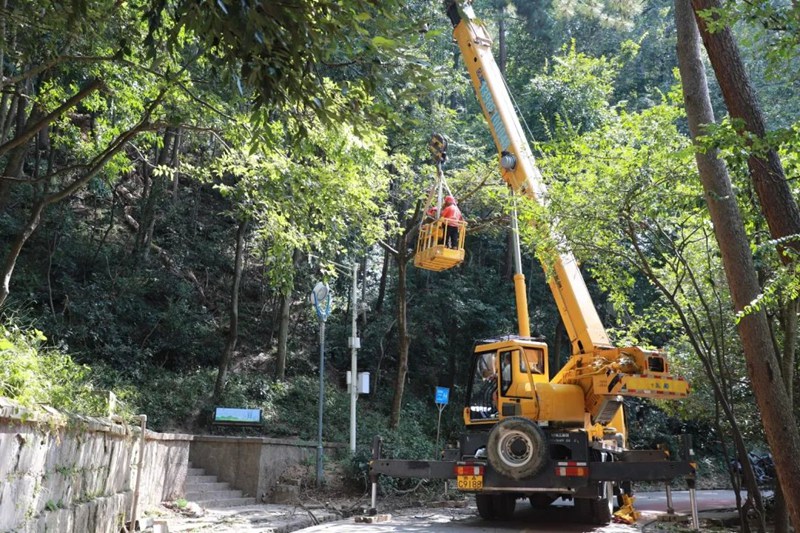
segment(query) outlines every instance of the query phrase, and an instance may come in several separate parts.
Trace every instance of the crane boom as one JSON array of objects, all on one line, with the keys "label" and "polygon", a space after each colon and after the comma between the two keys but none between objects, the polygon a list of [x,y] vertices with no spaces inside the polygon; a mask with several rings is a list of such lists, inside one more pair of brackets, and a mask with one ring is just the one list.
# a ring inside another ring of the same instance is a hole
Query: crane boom
[{"label": "crane boom", "polygon": [[[448,15],[454,26],[454,34],[470,75],[472,84],[490,129],[498,151],[502,178],[515,192],[545,204],[546,188],[516,113],[509,93],[505,86],[502,75],[491,53],[491,39],[483,26],[477,19],[468,3],[451,0],[447,6]],[[590,353],[610,346],[609,338],[599,317],[575,259],[570,251],[563,251],[543,265],[548,278],[548,282],[571,342],[573,354]]]}]

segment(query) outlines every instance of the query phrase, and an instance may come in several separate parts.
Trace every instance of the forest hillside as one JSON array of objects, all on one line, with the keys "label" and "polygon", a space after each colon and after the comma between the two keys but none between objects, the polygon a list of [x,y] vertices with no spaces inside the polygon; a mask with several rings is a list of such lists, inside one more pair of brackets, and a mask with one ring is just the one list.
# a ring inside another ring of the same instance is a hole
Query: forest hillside
[{"label": "forest hillside", "polygon": [[[577,258],[599,314],[614,343],[665,349],[674,372],[688,378],[693,394],[682,402],[625,401],[632,447],[654,447],[682,431],[694,434],[702,471],[717,484],[736,485],[748,452],[767,453],[776,441],[797,445],[798,353],[800,116],[798,6],[785,3],[691,1],[689,19],[680,19],[679,1],[563,2],[476,0],[471,4],[494,39],[493,49],[549,190],[544,206],[514,198],[500,178],[494,146],[440,0],[298,0],[290,3],[183,0],[3,0],[0,9],[0,247],[2,253],[0,394],[28,405],[43,403],[76,412],[104,415],[111,390],[124,414],[146,413],[157,431],[210,432],[214,406],[261,408],[263,427],[228,431],[312,439],[316,435],[320,324],[310,294],[317,282],[328,283],[333,295],[325,336],[325,440],[348,441],[350,400],[344,382],[351,363],[353,272],[357,272],[358,371],[370,372],[370,392],[358,400],[358,446],[362,458],[375,434],[383,434],[392,453],[412,459],[436,454],[436,386],[452,388],[442,420],[443,443],[459,436],[472,347],[477,340],[517,333],[511,219],[518,215],[532,334],[548,342],[552,375],[570,356],[570,343],[542,267],[561,234]],[[441,273],[414,267],[417,234],[438,190],[429,144],[435,132],[449,143],[442,174],[467,223],[464,263]],[[700,29],[702,57],[693,64],[678,35],[689,26]],[[800,468],[799,456],[775,455],[779,471]],[[690,85],[690,65],[700,65],[708,84]],[[725,218],[713,205],[724,198],[739,218]],[[694,107],[696,93],[706,96],[711,116]],[[782,410],[789,423],[778,424],[773,414]]]}]

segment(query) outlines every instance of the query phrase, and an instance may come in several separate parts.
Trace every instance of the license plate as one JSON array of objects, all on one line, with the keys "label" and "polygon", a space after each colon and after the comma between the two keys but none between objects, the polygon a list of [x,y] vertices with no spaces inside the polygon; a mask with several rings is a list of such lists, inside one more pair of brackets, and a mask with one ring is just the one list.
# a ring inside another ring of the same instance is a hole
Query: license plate
[{"label": "license plate", "polygon": [[457,488],[460,490],[479,490],[483,488],[483,476],[479,476],[471,475],[469,476],[466,475],[462,476],[457,476]]}]

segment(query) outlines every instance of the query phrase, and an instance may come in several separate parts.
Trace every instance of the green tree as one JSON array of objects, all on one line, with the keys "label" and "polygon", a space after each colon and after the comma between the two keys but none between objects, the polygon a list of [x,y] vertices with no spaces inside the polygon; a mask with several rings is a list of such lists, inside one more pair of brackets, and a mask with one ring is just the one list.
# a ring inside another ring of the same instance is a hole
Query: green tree
[{"label": "green tree", "polygon": [[[390,160],[384,150],[385,139],[379,128],[368,130],[363,126],[358,133],[349,124],[327,125],[309,113],[303,123],[290,115],[272,122],[267,129],[255,134],[245,123],[229,132],[230,146],[216,164],[215,172],[220,178],[231,177],[232,181],[223,179],[216,187],[232,201],[232,212],[239,221],[251,220],[257,244],[267,261],[269,280],[286,301],[292,297],[298,255],[315,254],[325,262],[356,255],[383,237],[382,206],[386,196],[388,179],[385,168]],[[225,374],[235,342],[230,341],[221,360],[216,395],[220,396],[224,388]],[[278,363],[280,368],[285,368],[285,360]]]},{"label": "green tree", "polygon": [[[731,183],[715,150],[708,155],[698,155],[697,162],[721,250],[732,298],[737,311],[744,311],[739,321],[739,331],[766,434],[774,455],[779,478],[781,495],[793,523],[800,524],[800,486],[796,480],[800,467],[800,436],[795,425],[786,425],[783,418],[792,412],[791,376],[794,362],[794,352],[782,353],[774,343],[764,308],[751,304],[761,292],[739,212],[726,197],[732,194]],[[713,11],[720,6],[715,2],[694,1],[692,5],[699,30],[695,31],[686,10],[680,22],[687,46],[681,59],[682,74],[686,85],[687,112],[694,137],[701,136],[705,125],[713,123],[713,114],[707,97],[703,90],[705,79],[696,45],[698,35],[702,37],[731,115],[736,121],[737,132],[747,138],[749,173],[760,202],[762,213],[772,236],[784,245],[788,252],[782,258],[786,263],[793,262],[800,245],[796,238],[800,233],[800,211],[792,195],[777,152],[773,147],[757,147],[766,138],[766,127],[729,28],[717,25]],[[787,340],[797,336],[795,320],[795,331],[788,331]],[[796,314],[797,305],[793,302],[789,312]],[[682,3],[676,5],[676,9],[688,7]]]},{"label": "green tree", "polygon": [[[729,293],[721,288],[725,281],[719,277],[718,251],[711,234],[700,188],[694,178],[688,141],[677,129],[683,114],[672,96],[656,106],[634,113],[619,107],[615,113],[604,113],[605,120],[595,129],[580,134],[564,119],[551,142],[541,144],[544,155],[541,161],[543,171],[550,181],[551,205],[549,219],[558,220],[567,238],[578,254],[590,258],[589,268],[602,287],[609,291],[616,310],[618,328],[614,334],[628,336],[628,342],[661,345],[669,343],[679,350],[672,356],[687,369],[692,367],[685,351],[688,346],[702,365],[702,372],[694,376],[699,392],[713,396],[713,404],[724,413],[725,424],[716,425],[720,434],[730,433],[738,459],[746,465],[747,444],[740,422],[754,419],[754,414],[745,408],[751,397],[742,394],[740,383],[744,369],[727,362],[742,349],[731,337],[734,322]],[[749,472],[749,492],[762,510],[754,477]],[[694,410],[693,416],[705,415],[713,423],[717,412]],[[650,297],[634,299],[631,295],[644,291]],[[570,76],[579,77],[577,68]]]}]

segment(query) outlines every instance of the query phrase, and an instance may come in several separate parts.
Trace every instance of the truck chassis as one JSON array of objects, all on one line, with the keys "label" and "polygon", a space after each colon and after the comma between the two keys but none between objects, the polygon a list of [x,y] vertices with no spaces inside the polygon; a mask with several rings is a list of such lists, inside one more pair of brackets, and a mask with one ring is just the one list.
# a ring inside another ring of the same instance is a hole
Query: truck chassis
[{"label": "truck chassis", "polygon": [[631,481],[668,482],[684,478],[689,488],[695,515],[695,465],[689,435],[681,435],[681,459],[673,460],[667,450],[629,450],[607,445],[603,442],[590,442],[585,431],[543,428],[550,453],[539,473],[529,478],[515,479],[498,472],[487,459],[486,452],[490,432],[486,430],[470,431],[462,435],[458,448],[445,449],[442,460],[410,460],[388,459],[382,457],[382,438],[376,437],[373,442],[372,458],[369,469],[372,486],[372,509],[376,508],[378,476],[383,475],[392,477],[455,480],[458,491],[475,494],[478,511],[482,518],[489,520],[506,520],[512,517],[518,498],[528,498],[533,507],[545,508],[558,499],[572,500],[580,519],[595,524],[608,523],[613,517],[613,510],[623,505],[632,493]]}]

